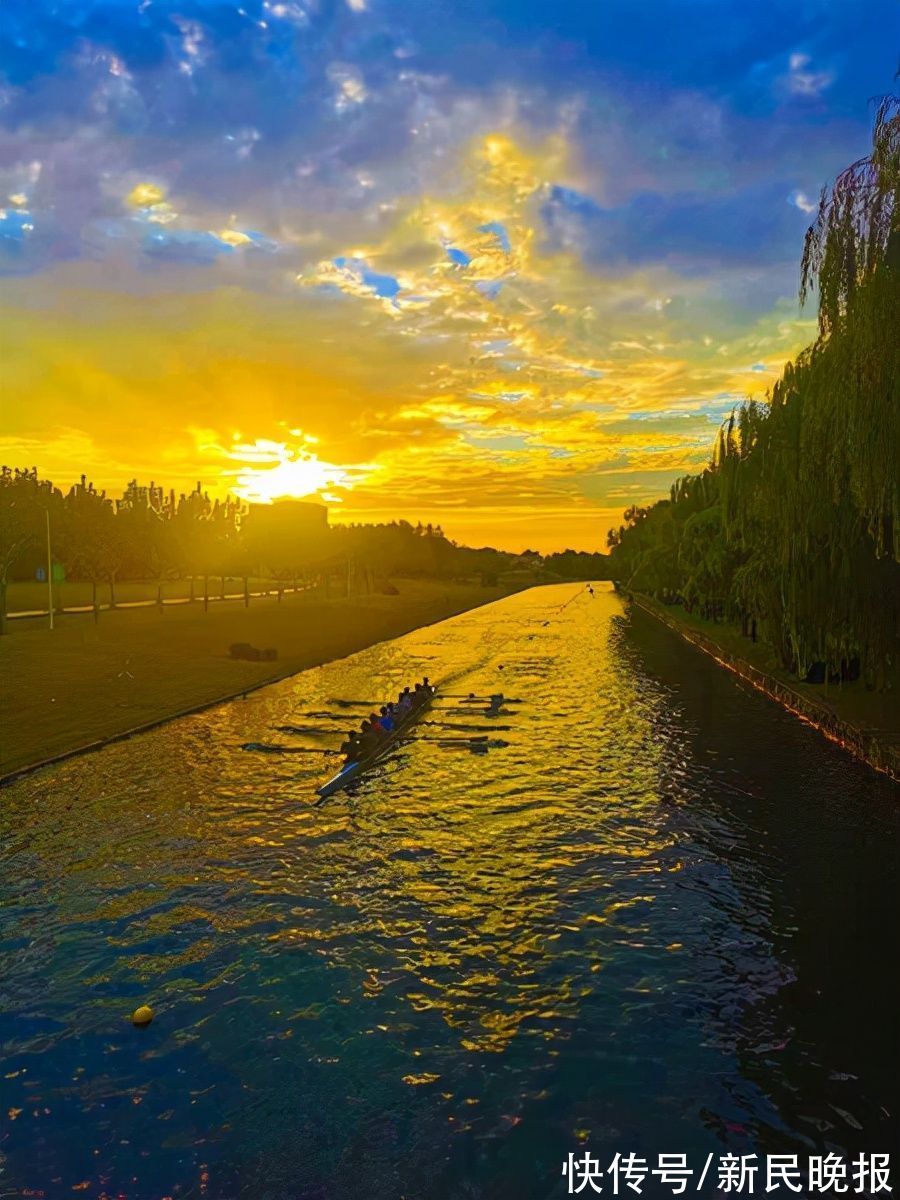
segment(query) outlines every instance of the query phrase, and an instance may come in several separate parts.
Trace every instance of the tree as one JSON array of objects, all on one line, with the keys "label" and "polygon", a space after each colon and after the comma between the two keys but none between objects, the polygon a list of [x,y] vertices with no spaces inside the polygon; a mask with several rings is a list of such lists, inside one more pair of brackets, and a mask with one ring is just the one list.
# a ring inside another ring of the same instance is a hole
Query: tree
[{"label": "tree", "polygon": [[72,488],[66,497],[65,514],[64,558],[69,576],[88,580],[92,585],[92,606],[96,618],[99,612],[97,597],[97,585],[102,580],[110,580],[110,599],[114,607],[114,581],[121,562],[119,539],[116,527],[117,518],[111,501],[107,499],[105,493],[98,493],[83,475],[81,483]]},{"label": "tree", "polygon": [[4,466],[0,475],[0,635],[6,631],[7,591],[12,570],[39,535],[41,510],[40,503],[52,490],[49,485],[38,480],[36,470],[13,470]]},{"label": "tree", "polygon": [[853,165],[824,192],[817,217],[807,236],[802,265],[801,297],[818,292],[820,336],[784,372],[765,407],[748,402],[722,424],[708,469],[674,484],[670,498],[646,510],[629,508],[625,525],[608,535],[614,577],[658,596],[672,586],[689,606],[700,604],[706,613],[739,619],[745,632],[760,625],[785,667],[803,676],[812,662],[824,663],[827,675],[842,676],[857,662],[870,685],[885,687],[897,658],[900,621],[900,337],[900,99],[890,96],[877,109],[871,154]]}]

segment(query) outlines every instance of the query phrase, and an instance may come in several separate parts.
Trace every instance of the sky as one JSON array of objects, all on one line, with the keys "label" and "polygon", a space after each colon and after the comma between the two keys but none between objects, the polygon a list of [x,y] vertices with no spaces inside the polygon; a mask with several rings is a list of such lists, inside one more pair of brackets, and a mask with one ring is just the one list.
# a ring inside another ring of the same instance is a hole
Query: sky
[{"label": "sky", "polygon": [[873,97],[892,89],[900,23],[892,0],[542,0],[5,0],[0,52],[0,459],[67,485],[82,473],[115,492],[131,479],[260,500],[316,494],[336,521],[404,519],[437,522],[457,541],[514,549],[601,549],[625,507],[658,499],[677,477],[704,466],[722,416],[748,396],[761,397],[814,331],[813,312],[798,309],[798,256],[822,186],[868,149]]}]

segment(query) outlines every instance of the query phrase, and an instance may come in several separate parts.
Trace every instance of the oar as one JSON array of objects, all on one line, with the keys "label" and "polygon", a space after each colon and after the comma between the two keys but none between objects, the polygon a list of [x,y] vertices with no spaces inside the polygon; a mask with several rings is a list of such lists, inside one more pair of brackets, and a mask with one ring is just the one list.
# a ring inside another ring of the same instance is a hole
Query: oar
[{"label": "oar", "polygon": [[345,721],[349,718],[347,713],[337,713],[321,710],[315,710],[311,711],[306,711],[298,712],[297,716],[320,719],[325,719],[335,721]]},{"label": "oar", "polygon": [[500,739],[477,738],[471,739],[437,740],[436,744],[443,748],[465,747],[473,751],[487,752],[489,749],[507,747],[509,743]]},{"label": "oar", "polygon": [[430,737],[418,737],[410,740],[430,742],[437,744],[466,744],[485,743],[489,740],[487,735],[458,738]]},{"label": "oar", "polygon": [[[489,701],[496,694],[504,695],[501,693],[497,693],[481,694],[473,692],[462,694],[456,694],[446,693],[439,691],[434,699],[438,701],[455,699],[467,702]],[[522,700],[509,698],[504,696],[505,701],[516,703],[522,703]]]},{"label": "oar", "polygon": [[286,724],[275,727],[277,731],[292,734],[318,734],[316,733],[331,734],[335,731],[331,729],[321,729],[315,726],[301,726]]},{"label": "oar", "polygon": [[423,727],[425,725],[456,731],[464,731],[471,730],[479,732],[486,732],[509,731],[514,727],[508,725],[475,725],[462,723],[442,724],[435,722],[422,722]]},{"label": "oar", "polygon": [[315,747],[298,747],[256,742],[249,742],[241,745],[241,750],[259,752],[271,754],[303,754],[340,755],[340,750]]}]

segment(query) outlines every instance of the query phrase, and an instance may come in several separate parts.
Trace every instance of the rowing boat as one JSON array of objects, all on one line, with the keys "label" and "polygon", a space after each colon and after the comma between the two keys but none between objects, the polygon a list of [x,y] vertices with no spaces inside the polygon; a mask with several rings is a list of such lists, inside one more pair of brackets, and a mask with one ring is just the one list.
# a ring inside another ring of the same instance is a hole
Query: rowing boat
[{"label": "rowing boat", "polygon": [[386,757],[404,737],[408,731],[430,707],[437,690],[435,686],[429,685],[428,690],[429,694],[400,721],[395,728],[373,752],[364,757],[345,764],[338,773],[316,790],[320,801],[342,790],[358,780],[380,761]]}]

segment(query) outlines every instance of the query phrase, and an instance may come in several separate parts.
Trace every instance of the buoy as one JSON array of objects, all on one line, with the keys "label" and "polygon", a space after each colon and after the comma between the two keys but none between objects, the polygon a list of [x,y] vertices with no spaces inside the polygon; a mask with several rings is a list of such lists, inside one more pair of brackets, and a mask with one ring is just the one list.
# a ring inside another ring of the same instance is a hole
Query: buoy
[{"label": "buoy", "polygon": [[144,1005],[137,1008],[132,1015],[132,1021],[135,1026],[146,1026],[153,1020],[154,1014],[150,1006]]}]

